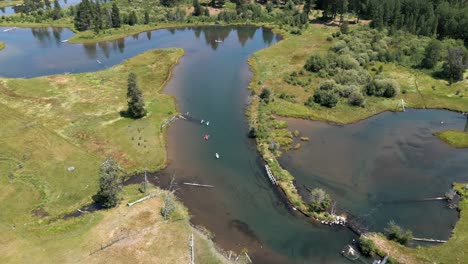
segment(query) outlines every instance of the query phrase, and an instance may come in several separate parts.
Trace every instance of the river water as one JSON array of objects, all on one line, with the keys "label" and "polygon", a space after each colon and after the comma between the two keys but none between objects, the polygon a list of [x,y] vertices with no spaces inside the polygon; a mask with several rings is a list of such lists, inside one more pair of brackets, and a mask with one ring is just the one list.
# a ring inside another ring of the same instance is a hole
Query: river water
[{"label": "river water", "polygon": [[[1,8],[0,9],[0,16],[11,15],[11,14],[20,13],[22,8],[21,6],[15,7],[17,6],[9,6]],[[80,3],[82,1],[80,0],[59,0],[59,3],[62,8],[67,7],[72,5],[76,5]],[[50,1],[51,3],[51,8],[55,7],[54,6],[54,1]]]},{"label": "river water", "polygon": [[[246,61],[252,53],[277,42],[280,38],[267,29],[251,27],[198,27],[151,31],[134,35],[123,39],[93,44],[70,44],[61,42],[72,37],[73,33],[67,29],[19,29],[5,33],[0,27],[0,40],[6,43],[6,48],[0,52],[0,75],[10,77],[31,77],[69,72],[73,73],[99,70],[117,64],[146,50],[167,47],[180,47],[186,51],[164,91],[176,97],[179,111],[210,122],[209,127],[197,121],[177,121],[168,129],[168,152],[169,166],[159,174],[159,181],[164,185],[174,173],[179,184],[177,194],[189,208],[194,224],[205,226],[215,234],[215,241],[225,249],[241,250],[246,247],[254,263],[343,263],[348,261],[338,253],[357,236],[344,228],[331,228],[311,223],[287,209],[281,195],[269,183],[264,172],[253,142],[247,138],[247,126],[244,109],[249,93],[246,89],[251,75]],[[298,176],[298,182],[311,186],[319,185],[330,191],[337,200],[339,206],[359,215],[382,201],[419,198],[420,196],[398,196],[405,191],[398,191],[392,196],[379,196],[369,186],[377,186],[390,179],[378,176],[369,183],[360,179],[359,184],[366,185],[348,201],[350,190],[341,190],[333,186],[348,186],[349,179],[337,172],[330,180],[336,184],[320,185],[331,174],[324,165],[314,172],[320,176],[311,179],[308,168],[303,164],[293,164],[293,156],[311,148],[305,147],[299,151],[286,153],[281,162]],[[448,177],[442,181],[430,183],[434,178],[416,177],[427,182],[424,186],[431,186],[432,193],[418,193],[422,196],[439,194],[448,189],[450,180],[455,179],[450,161],[457,160],[458,171],[468,168],[459,162],[467,156],[466,152],[448,148],[442,144],[435,143],[433,148],[445,150],[432,155],[443,154],[447,163],[441,163],[438,167],[439,177]],[[392,213],[398,213],[402,218],[415,216],[406,210],[401,211],[397,208],[390,214],[374,214],[368,217],[370,222],[375,220],[377,231],[388,218],[399,220]],[[441,204],[434,207],[441,215],[437,227],[448,228],[455,218],[453,211],[444,212]],[[326,159],[341,159],[337,162],[345,172],[347,166],[355,170],[347,161],[344,154],[330,156]],[[186,186],[182,182],[192,182],[213,185],[216,188],[198,188]],[[367,148],[361,151],[361,156],[370,158],[367,167],[372,165],[371,157],[376,156],[377,150],[367,153]],[[445,121],[454,113],[442,111],[427,112],[429,116],[441,113]],[[429,166],[425,163],[419,164],[409,160],[399,166],[418,167]],[[406,177],[397,177],[395,181],[406,180],[408,185],[416,183],[410,178],[415,174],[407,174]],[[360,137],[354,144],[350,139],[343,148],[367,142]],[[423,235],[431,236],[435,226],[425,226]],[[411,146],[411,139],[398,142],[400,148],[406,145]],[[370,120],[386,120],[388,113]],[[464,121],[452,118],[455,127]],[[372,142],[378,142],[378,135],[371,134]],[[391,126],[396,127],[400,125],[397,117]],[[202,140],[205,133],[211,136],[208,141]],[[380,167],[385,167],[385,159],[380,160]],[[319,142],[314,141],[315,136],[311,135],[311,145]],[[399,154],[395,149],[387,155]],[[307,162],[308,157],[297,156]],[[306,133],[309,129],[301,128],[301,132]],[[215,153],[219,153],[220,159],[215,159]],[[396,142],[387,141],[390,146]],[[419,144],[425,146],[425,140]]]}]

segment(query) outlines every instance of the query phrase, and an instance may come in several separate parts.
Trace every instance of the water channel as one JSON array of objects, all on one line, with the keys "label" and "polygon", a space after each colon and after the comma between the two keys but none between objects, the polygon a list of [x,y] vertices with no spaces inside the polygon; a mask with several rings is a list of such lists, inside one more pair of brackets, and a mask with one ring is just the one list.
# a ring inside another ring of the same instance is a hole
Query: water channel
[{"label": "water channel", "polygon": [[[343,263],[348,261],[338,253],[357,236],[344,228],[332,228],[312,223],[294,214],[285,205],[280,194],[269,183],[264,172],[253,142],[247,138],[247,127],[245,112],[249,92],[246,88],[251,76],[246,60],[256,51],[276,43],[281,38],[267,29],[251,27],[198,27],[160,30],[133,35],[119,40],[90,44],[70,44],[61,42],[74,36],[70,30],[54,28],[19,29],[5,33],[0,27],[0,40],[6,43],[6,48],[0,52],[0,77],[33,77],[53,74],[95,71],[110,67],[149,49],[169,47],[180,47],[186,51],[164,91],[176,97],[179,111],[211,122],[209,127],[196,122],[177,121],[168,129],[168,168],[159,173],[161,184],[167,181],[175,173],[177,182],[194,182],[212,185],[216,188],[196,188],[180,185],[178,195],[189,208],[194,224],[205,226],[215,234],[215,241],[224,248],[238,250],[247,248],[254,263]],[[434,128],[430,123],[445,119],[448,127],[464,126],[464,120],[456,118],[454,113],[443,111],[421,111],[421,115],[409,113],[401,118],[386,113],[350,127],[351,132],[342,132],[348,127],[336,128],[316,121],[304,126],[290,119],[291,128],[297,127],[305,135],[310,132],[311,141],[298,151],[286,153],[280,162],[298,176],[298,185],[320,186],[330,191],[341,207],[360,216],[384,202],[389,202],[389,211],[378,211],[366,217],[378,231],[390,218],[404,223],[405,227],[413,228],[418,221],[403,220],[415,216],[405,203],[401,208],[395,201],[444,194],[453,179],[468,180],[462,172],[467,170],[468,151],[449,148],[430,135]],[[440,214],[433,225],[422,225],[417,231],[426,236],[448,236],[450,227],[457,217],[455,212],[446,210],[443,204],[438,203],[417,211],[434,210],[427,221]],[[311,156],[314,144],[323,144],[327,133],[340,142],[330,142],[330,151],[322,149]],[[210,141],[203,140],[203,134],[211,134]],[[361,160],[357,160],[354,150],[359,151]],[[386,127],[405,132],[401,135]],[[221,154],[219,161],[214,157],[215,152]],[[396,133],[399,137],[394,140],[388,139]],[[419,124],[413,129],[407,122]],[[425,190],[411,190],[423,185]],[[394,188],[405,185],[394,191],[385,188]],[[309,163],[312,156],[317,158]]]}]

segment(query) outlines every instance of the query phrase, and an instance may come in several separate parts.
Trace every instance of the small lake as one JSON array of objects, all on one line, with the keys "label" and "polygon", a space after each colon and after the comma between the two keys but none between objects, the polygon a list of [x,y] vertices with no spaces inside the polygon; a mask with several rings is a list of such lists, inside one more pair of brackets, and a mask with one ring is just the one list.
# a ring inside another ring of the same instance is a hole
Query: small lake
[{"label": "small lake", "polygon": [[[9,15],[19,13],[22,11],[22,6],[9,6],[1,8],[0,9],[0,17],[5,15]],[[59,0],[59,3],[62,8],[67,7],[72,5],[76,5],[80,3],[82,1],[80,0]],[[51,8],[55,7],[54,6],[54,1],[51,1]]]},{"label": "small lake", "polygon": [[[72,37],[73,33],[67,29],[53,28],[18,29],[5,33],[0,27],[0,40],[6,43],[6,48],[0,52],[0,77],[32,77],[54,74],[96,71],[110,67],[147,50],[168,47],[181,47],[187,52],[175,69],[164,91],[176,97],[180,113],[188,112],[195,118],[210,121],[209,127],[197,121],[177,121],[168,129],[168,151],[169,167],[158,174],[163,186],[174,173],[178,184],[178,195],[189,208],[194,224],[205,226],[215,234],[215,241],[227,250],[247,248],[254,263],[343,263],[348,261],[338,253],[357,236],[345,228],[333,228],[309,223],[304,217],[299,217],[286,208],[282,197],[268,181],[254,143],[246,136],[248,129],[245,113],[249,92],[246,88],[252,75],[246,62],[254,52],[276,43],[281,38],[267,29],[252,27],[227,27],[215,26],[158,30],[139,34],[117,40],[90,44],[72,44],[61,42]],[[462,126],[464,121],[456,118],[456,114],[444,111],[421,111],[421,116],[414,116],[411,111],[398,118],[387,113],[352,126],[336,127],[317,122],[310,122],[299,129],[303,134],[310,133],[311,141],[295,152],[286,152],[281,161],[296,176],[299,183],[309,186],[320,186],[330,191],[340,206],[357,215],[368,213],[383,202],[390,202],[388,213],[371,213],[367,218],[378,231],[390,218],[409,227],[414,227],[401,219],[416,216],[406,207],[399,207],[398,201],[443,195],[454,179],[466,177],[460,173],[467,170],[467,152],[450,148],[429,135],[436,123],[424,122],[431,118],[446,121],[445,128]],[[311,163],[304,152],[327,139],[318,140],[320,129],[309,129],[309,124],[333,131],[330,135],[354,127],[359,133],[340,144],[332,143],[330,149],[339,146],[337,153],[325,151],[323,145],[313,154],[322,157],[320,167],[310,175]],[[445,210],[442,203],[427,203],[431,210],[427,221],[435,221],[436,225],[421,225],[416,234],[445,237],[456,216],[454,211]],[[391,128],[410,133],[409,123],[419,123],[423,139],[414,135],[412,140],[396,136],[400,141],[391,141],[384,132]],[[216,188],[200,188],[185,186],[183,181],[214,185]],[[362,148],[359,155],[362,159],[358,165],[348,161],[355,153],[349,151]],[[386,177],[368,177],[374,168],[385,168]],[[378,192],[371,189],[392,184],[405,188]],[[396,161],[406,160],[400,166],[393,179],[388,176]],[[426,162],[421,149],[435,150],[426,158],[433,157]],[[400,149],[415,148],[412,155],[404,156]],[[304,121],[291,120],[291,128]],[[211,136],[208,141],[202,140],[205,133]],[[430,163],[441,154],[438,164]],[[371,149],[378,143],[383,145],[378,149]],[[426,171],[430,176],[419,176]],[[219,153],[220,159],[215,159],[215,153]],[[383,159],[374,159],[381,154]],[[436,228],[444,229],[439,234]],[[362,170],[364,176],[356,172]],[[414,206],[426,206],[419,203]]]}]

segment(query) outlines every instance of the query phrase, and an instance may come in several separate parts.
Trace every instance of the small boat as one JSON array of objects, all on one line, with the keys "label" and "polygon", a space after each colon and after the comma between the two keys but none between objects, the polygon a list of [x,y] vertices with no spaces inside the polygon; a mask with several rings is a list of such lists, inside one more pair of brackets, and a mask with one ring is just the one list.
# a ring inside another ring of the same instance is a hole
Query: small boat
[{"label": "small boat", "polygon": [[203,124],[204,122],[203,118],[200,123]]},{"label": "small boat", "polygon": [[204,135],[203,139],[204,138],[206,140],[208,140],[210,136],[208,135]]},{"label": "small boat", "polygon": [[216,159],[220,159],[218,158],[220,157],[218,153],[215,154]]},{"label": "small boat", "polygon": [[209,126],[210,122],[208,122],[210,121],[206,122],[206,126]]},{"label": "small boat", "polygon": [[99,60],[97,60],[95,61],[99,64],[101,64],[103,63]]},{"label": "small boat", "polygon": [[64,39],[66,40],[62,40],[61,43],[65,43],[69,41],[68,39]]},{"label": "small boat", "polygon": [[216,43],[222,43],[224,41],[220,40],[215,40]]}]

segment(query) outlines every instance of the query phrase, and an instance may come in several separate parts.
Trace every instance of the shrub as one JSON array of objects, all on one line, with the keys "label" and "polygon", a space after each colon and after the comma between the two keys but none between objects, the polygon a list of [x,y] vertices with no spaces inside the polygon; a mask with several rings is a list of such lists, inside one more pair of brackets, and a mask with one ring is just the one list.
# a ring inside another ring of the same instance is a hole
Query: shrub
[{"label": "shrub", "polygon": [[335,52],[337,53],[338,52],[342,49],[346,48],[347,46],[346,42],[342,40],[337,41],[334,45],[333,45],[331,49]]},{"label": "shrub", "polygon": [[265,88],[264,87],[259,97],[266,103],[268,104],[270,101],[271,91],[269,89]]},{"label": "shrub", "polygon": [[338,97],[337,94],[333,91],[327,90],[323,90],[317,89],[319,90],[316,90],[313,96],[313,101],[323,106],[325,106],[330,108],[335,107],[338,101]]},{"label": "shrub", "polygon": [[390,221],[388,225],[384,230],[386,237],[390,240],[392,240],[404,245],[413,238],[412,232],[408,230],[404,230],[404,229],[397,225],[396,225],[394,221]]},{"label": "shrub", "polygon": [[340,71],[334,75],[333,79],[337,82],[336,83],[345,85],[346,84],[350,85],[351,84],[365,85],[369,83],[371,79],[371,77],[367,71],[363,70],[343,70],[345,71]]},{"label": "shrub", "polygon": [[337,87],[336,82],[333,80],[326,80],[322,82],[321,82],[318,87],[319,90],[328,91],[332,91],[336,89]]},{"label": "shrub", "polygon": [[307,70],[313,72],[318,72],[327,68],[328,66],[328,62],[327,58],[321,55],[317,54],[312,54],[307,61],[304,67]]},{"label": "shrub", "polygon": [[359,248],[361,252],[365,255],[370,256],[376,249],[376,247],[373,241],[369,239],[362,237],[359,240]]},{"label": "shrub", "polygon": [[346,34],[350,33],[349,32],[349,23],[346,21],[345,21],[341,24],[340,29],[341,33]]},{"label": "shrub", "polygon": [[314,97],[312,96],[308,98],[304,103],[305,106],[312,107],[314,102]]},{"label": "shrub", "polygon": [[360,106],[364,105],[365,100],[363,95],[359,92],[353,92],[348,98],[349,105],[350,104],[354,106]]},{"label": "shrub", "polygon": [[355,93],[359,91],[359,88],[357,86],[353,85],[348,85],[350,86],[341,86],[338,90],[338,94],[339,92],[340,97],[348,98],[352,93]]},{"label": "shrub", "polygon": [[333,36],[328,36],[326,40],[329,41],[333,41],[334,37],[333,39]]},{"label": "shrub", "polygon": [[314,188],[316,189],[311,190],[309,194],[309,205],[310,209],[314,212],[322,212],[328,209],[331,203],[331,199],[329,194],[327,194],[324,190],[319,188]]},{"label": "shrub", "polygon": [[248,137],[251,138],[257,138],[257,132],[255,128],[256,127],[250,127],[248,134]]},{"label": "shrub", "polygon": [[394,97],[398,92],[399,86],[398,88],[398,84],[393,80],[391,79],[375,79],[370,83],[366,86],[365,90],[366,94],[372,96],[372,95],[390,98]]}]

